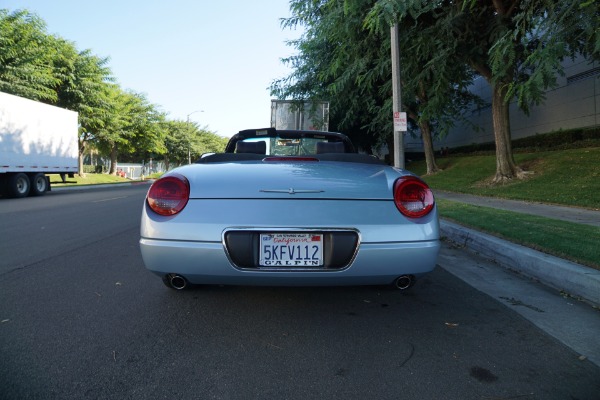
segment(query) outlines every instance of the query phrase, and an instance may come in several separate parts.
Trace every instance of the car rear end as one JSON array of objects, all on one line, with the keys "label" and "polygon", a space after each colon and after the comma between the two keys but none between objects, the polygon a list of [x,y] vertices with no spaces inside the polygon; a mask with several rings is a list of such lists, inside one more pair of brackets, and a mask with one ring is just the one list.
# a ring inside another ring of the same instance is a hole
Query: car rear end
[{"label": "car rear end", "polygon": [[175,171],[155,183],[151,189],[143,211],[140,243],[143,259],[148,269],[160,276],[172,287],[180,288],[189,283],[198,284],[273,285],[309,286],[395,284],[402,289],[410,287],[415,279],[431,271],[435,266],[440,245],[438,216],[432,193],[421,180],[403,171],[377,164],[345,163],[305,159],[276,159],[187,166]]}]

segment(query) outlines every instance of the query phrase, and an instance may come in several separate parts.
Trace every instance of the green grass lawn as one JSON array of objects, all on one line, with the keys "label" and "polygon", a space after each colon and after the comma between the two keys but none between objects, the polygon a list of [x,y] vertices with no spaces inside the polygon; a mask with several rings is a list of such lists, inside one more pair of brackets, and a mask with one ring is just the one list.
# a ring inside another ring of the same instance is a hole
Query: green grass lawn
[{"label": "green grass lawn", "polygon": [[[525,179],[502,185],[492,185],[491,180],[495,172],[495,155],[450,156],[437,159],[437,164],[443,171],[425,177],[426,167],[424,161],[413,162],[406,167],[421,177],[434,189],[484,196],[588,208],[600,211],[600,148],[589,148],[515,154],[516,163],[531,174]],[[600,270],[600,228],[588,226],[490,208],[474,206],[450,201],[438,200],[440,216],[459,223],[541,251],[595,268]]]},{"label": "green grass lawn", "polygon": [[600,270],[600,228],[596,227],[497,209],[466,204],[442,199],[437,199],[438,209],[442,217],[458,223],[546,253]]},{"label": "green grass lawn", "polygon": [[[49,174],[51,185],[58,187],[62,186],[83,185],[108,184],[133,182],[132,180],[113,175],[103,173],[99,174],[93,173],[87,173],[84,178],[77,175],[72,178],[67,177],[64,184],[59,174]],[[143,177],[146,179],[158,179],[163,173],[158,173]]]},{"label": "green grass lawn", "polygon": [[501,185],[490,185],[495,172],[495,155],[467,156],[454,156],[438,158],[435,162],[442,171],[425,177],[426,169],[424,161],[410,163],[407,168],[421,177],[434,189],[494,197],[557,204],[595,209],[600,209],[600,147],[595,148],[574,149],[529,153],[515,154],[516,163],[530,173],[527,179]]},{"label": "green grass lawn", "polygon": [[131,180],[117,176],[113,175],[105,174],[101,174],[89,173],[82,177],[76,175],[72,178],[67,177],[64,184],[59,174],[52,174],[48,175],[52,186],[60,187],[61,186],[84,185],[104,184],[115,183],[122,183],[131,182]]}]

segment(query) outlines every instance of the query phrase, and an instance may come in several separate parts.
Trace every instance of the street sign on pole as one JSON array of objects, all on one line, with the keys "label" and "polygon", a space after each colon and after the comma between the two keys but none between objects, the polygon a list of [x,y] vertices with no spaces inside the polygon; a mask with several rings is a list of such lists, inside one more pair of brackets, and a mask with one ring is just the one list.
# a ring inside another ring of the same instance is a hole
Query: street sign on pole
[{"label": "street sign on pole", "polygon": [[394,131],[406,132],[408,130],[407,127],[407,116],[405,112],[394,112]]}]

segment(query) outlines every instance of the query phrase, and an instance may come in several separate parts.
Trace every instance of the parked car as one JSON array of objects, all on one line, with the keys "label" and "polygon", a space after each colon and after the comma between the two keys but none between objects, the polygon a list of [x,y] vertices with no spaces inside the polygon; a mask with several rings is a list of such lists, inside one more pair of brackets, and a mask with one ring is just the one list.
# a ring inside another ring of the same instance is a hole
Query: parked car
[{"label": "parked car", "polygon": [[190,284],[275,285],[291,286],[392,285],[403,290],[412,286],[415,280],[434,269],[440,246],[439,221],[433,194],[429,187],[413,173],[386,165],[374,156],[358,154],[346,135],[330,132],[279,130],[270,128],[241,131],[230,139],[224,153],[206,155],[193,164],[174,169],[152,184],[143,207],[140,246],[145,266],[160,277],[169,288],[183,289]]}]

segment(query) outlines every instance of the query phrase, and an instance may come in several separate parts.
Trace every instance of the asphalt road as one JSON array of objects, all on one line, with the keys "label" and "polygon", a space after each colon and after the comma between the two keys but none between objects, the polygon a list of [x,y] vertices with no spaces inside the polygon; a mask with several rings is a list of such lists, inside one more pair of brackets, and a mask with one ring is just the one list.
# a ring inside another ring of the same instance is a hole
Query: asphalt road
[{"label": "asphalt road", "polygon": [[[53,192],[42,198],[0,199],[0,399],[175,399],[311,399],[316,398],[377,399],[600,399],[600,369],[508,307],[504,302],[478,291],[440,266],[406,294],[380,287],[316,288],[207,287],[178,292],[165,288],[159,279],[145,270],[138,249],[140,208],[147,186],[76,192]],[[444,249],[453,253],[442,262],[473,262],[456,254],[457,249]]]}]

